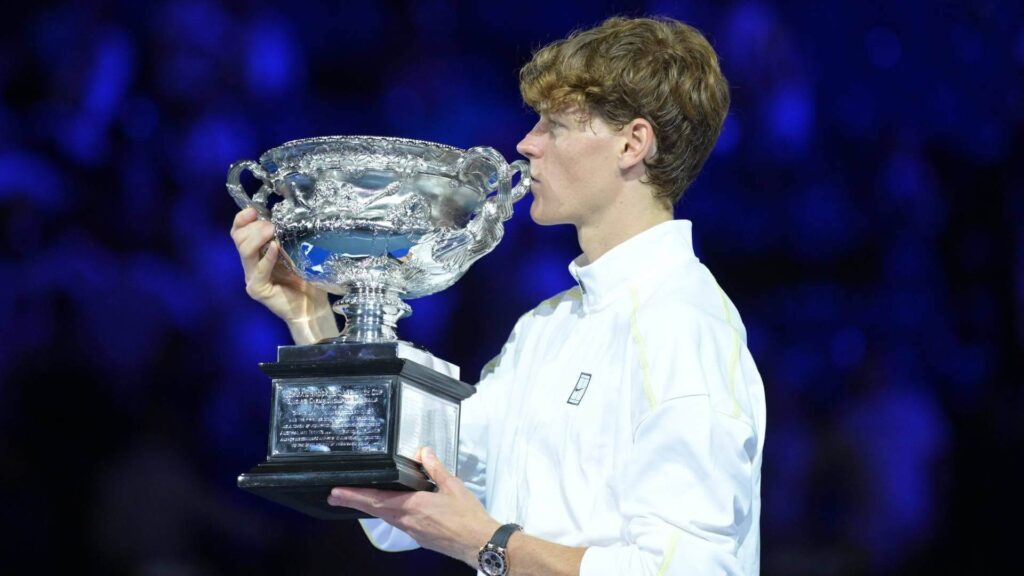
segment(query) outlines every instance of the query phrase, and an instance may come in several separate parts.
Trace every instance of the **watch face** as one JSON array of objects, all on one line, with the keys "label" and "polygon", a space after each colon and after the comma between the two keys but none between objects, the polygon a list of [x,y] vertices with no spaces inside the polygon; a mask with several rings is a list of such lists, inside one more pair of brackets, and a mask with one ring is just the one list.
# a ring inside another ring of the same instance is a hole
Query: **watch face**
[{"label": "watch face", "polygon": [[506,564],[504,555],[494,550],[485,550],[480,551],[479,558],[479,564],[482,572],[490,576],[500,576],[506,574]]}]

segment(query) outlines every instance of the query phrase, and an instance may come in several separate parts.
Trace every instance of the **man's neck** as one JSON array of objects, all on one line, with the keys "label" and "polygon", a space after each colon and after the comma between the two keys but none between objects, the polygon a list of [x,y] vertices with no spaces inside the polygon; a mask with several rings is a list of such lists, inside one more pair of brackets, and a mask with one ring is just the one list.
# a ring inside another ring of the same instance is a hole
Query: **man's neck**
[{"label": "man's neck", "polygon": [[624,196],[620,201],[610,206],[600,214],[586,222],[577,225],[578,242],[585,258],[581,265],[591,264],[616,246],[637,235],[659,224],[674,219],[671,207],[655,202],[628,202]]}]

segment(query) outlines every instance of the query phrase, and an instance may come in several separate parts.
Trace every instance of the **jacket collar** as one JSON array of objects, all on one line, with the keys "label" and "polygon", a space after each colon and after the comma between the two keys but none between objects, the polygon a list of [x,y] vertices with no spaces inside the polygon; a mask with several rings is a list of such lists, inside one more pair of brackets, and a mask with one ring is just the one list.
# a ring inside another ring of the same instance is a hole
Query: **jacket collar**
[{"label": "jacket collar", "polygon": [[585,310],[595,310],[627,295],[630,287],[655,280],[680,264],[696,259],[692,243],[692,223],[687,220],[672,220],[652,227],[634,236],[614,247],[592,263],[581,265],[586,260],[585,255],[580,255],[569,264],[569,271],[580,287]]}]

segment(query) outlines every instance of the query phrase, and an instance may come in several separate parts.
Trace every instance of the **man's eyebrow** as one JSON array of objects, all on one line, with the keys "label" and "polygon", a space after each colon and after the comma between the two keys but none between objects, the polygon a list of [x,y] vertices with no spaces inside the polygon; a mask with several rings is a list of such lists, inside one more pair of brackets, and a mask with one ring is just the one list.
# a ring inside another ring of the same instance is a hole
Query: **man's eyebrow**
[{"label": "man's eyebrow", "polygon": [[550,122],[561,124],[567,124],[568,116],[565,111],[558,111],[560,112],[547,113],[541,118]]},{"label": "man's eyebrow", "polygon": [[589,114],[579,108],[571,107],[553,112],[546,113],[548,118],[551,118],[561,123],[568,125],[573,125],[585,122],[591,118]]},{"label": "man's eyebrow", "polygon": [[563,124],[560,120],[552,117],[552,115],[546,113],[539,115],[539,122],[547,124]]}]

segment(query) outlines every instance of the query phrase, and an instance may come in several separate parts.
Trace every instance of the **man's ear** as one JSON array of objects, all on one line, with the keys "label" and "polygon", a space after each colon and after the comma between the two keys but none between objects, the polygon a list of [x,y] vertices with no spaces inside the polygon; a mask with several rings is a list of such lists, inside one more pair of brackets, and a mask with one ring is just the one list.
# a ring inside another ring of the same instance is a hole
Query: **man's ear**
[{"label": "man's ear", "polygon": [[622,128],[621,135],[624,139],[619,156],[619,168],[624,171],[629,170],[638,165],[642,165],[643,161],[652,158],[656,151],[656,141],[654,131],[649,121],[643,118],[637,118],[628,123]]}]

